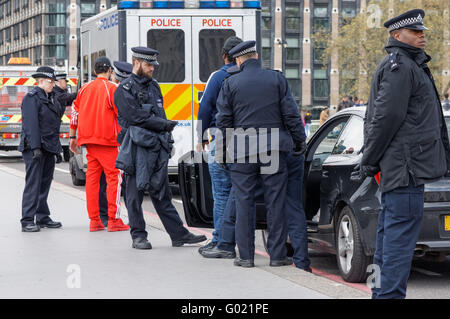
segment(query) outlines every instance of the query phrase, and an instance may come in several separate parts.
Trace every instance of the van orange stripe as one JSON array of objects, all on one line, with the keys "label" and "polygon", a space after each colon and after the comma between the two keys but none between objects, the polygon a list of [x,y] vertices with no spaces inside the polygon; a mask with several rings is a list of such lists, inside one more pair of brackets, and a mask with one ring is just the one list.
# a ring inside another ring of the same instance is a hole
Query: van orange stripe
[{"label": "van orange stripe", "polygon": [[178,113],[173,116],[173,120],[187,120],[191,118],[191,101],[189,101]]},{"label": "van orange stripe", "polygon": [[182,85],[175,85],[175,87],[173,88],[163,96],[164,100],[164,108],[166,109],[178,99],[178,97],[188,89],[189,89],[190,85],[189,84],[186,84]]}]

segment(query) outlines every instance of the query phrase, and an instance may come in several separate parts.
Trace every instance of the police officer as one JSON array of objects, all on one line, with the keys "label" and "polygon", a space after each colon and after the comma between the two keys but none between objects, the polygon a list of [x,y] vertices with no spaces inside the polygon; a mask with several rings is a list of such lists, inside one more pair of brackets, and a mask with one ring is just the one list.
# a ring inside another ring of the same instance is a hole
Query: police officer
[{"label": "police officer", "polygon": [[[284,217],[283,208],[286,196],[287,174],[286,157],[294,149],[301,153],[305,150],[304,130],[299,112],[291,93],[286,79],[277,71],[262,69],[258,60],[255,41],[245,41],[229,51],[242,71],[225,80],[217,101],[218,112],[215,123],[226,139],[226,143],[235,150],[230,156],[233,161],[230,168],[232,184],[236,198],[236,241],[240,256],[233,261],[235,266],[254,267],[254,256],[255,206],[254,193],[258,177],[262,178],[267,214],[269,236],[267,242],[271,266],[277,266],[291,264],[292,260],[286,258]],[[270,162],[263,156],[266,151],[270,158]],[[239,145],[248,138],[251,142]],[[227,154],[222,150],[222,156]],[[230,129],[234,130],[230,135]]]},{"label": "police officer", "polygon": [[[361,163],[352,174],[353,179],[360,180],[368,176],[373,176],[381,170],[381,199],[382,209],[379,215],[374,263],[381,268],[381,287],[373,287],[372,298],[405,298],[408,279],[415,246],[420,232],[424,203],[424,184],[438,180],[445,175],[450,167],[450,149],[447,131],[438,94],[431,72],[427,65],[431,58],[424,51],[426,42],[424,30],[427,30],[422,21],[425,15],[424,10],[414,9],[388,21],[384,25],[391,33],[386,49],[388,54],[380,63],[373,78],[369,103],[367,108],[364,129],[364,152]],[[375,276],[380,274],[376,271]]]},{"label": "police officer", "polygon": [[[210,249],[217,245],[224,211],[231,187],[231,181],[229,171],[222,168],[215,162],[215,130],[217,129],[215,124],[217,111],[216,102],[224,79],[231,75],[227,70],[236,66],[235,61],[228,53],[231,49],[242,42],[240,38],[233,36],[226,40],[222,49],[222,57],[225,65],[211,75],[208,80],[199,107],[198,115],[199,125],[197,126],[198,134],[197,152],[201,152],[205,144],[209,144],[208,168],[211,178],[214,203],[213,211],[214,229],[212,241],[204,246],[199,248],[199,254],[204,249]],[[208,129],[211,136],[211,141],[209,142],[206,132]]]},{"label": "police officer", "polygon": [[113,73],[111,79],[114,83],[119,84],[124,80],[129,77],[132,72],[132,68],[133,68],[132,64],[129,63],[124,61],[114,61],[113,64]]},{"label": "police officer", "polygon": [[[176,121],[167,120],[163,106],[163,98],[159,85],[152,77],[155,66],[159,65],[157,61],[158,51],[144,47],[133,47],[132,52],[133,70],[131,75],[120,84],[114,94],[114,99],[119,115],[118,120],[122,129],[119,135],[118,139],[121,144],[129,126],[137,126],[157,133],[164,132],[170,133],[176,125]],[[197,236],[189,232],[184,226],[175,208],[171,202],[172,197],[169,186],[167,173],[163,185],[159,190],[150,189],[150,194],[153,204],[162,222],[172,241],[172,246],[176,247],[186,244],[198,243],[207,239],[204,235]],[[132,247],[138,249],[152,249],[151,243],[147,239],[146,225],[144,220],[142,206],[144,191],[137,188],[136,174],[126,174],[126,199],[129,218],[131,236],[133,241]]]},{"label": "police officer", "polygon": [[61,119],[66,109],[58,101],[53,90],[56,78],[54,70],[50,67],[42,66],[37,69],[36,73],[31,76],[36,79],[37,86],[24,97],[21,108],[22,112],[22,128],[20,144],[18,150],[22,153],[26,169],[25,185],[22,202],[22,216],[21,223],[23,232],[39,232],[41,227],[58,228],[62,226],[60,222],[52,221],[47,201],[55,166],[55,155],[60,154],[62,149],[59,138]]},{"label": "police officer", "polygon": [[77,93],[77,92],[72,93],[68,93],[67,81],[67,74],[63,73],[56,75],[56,84],[53,90],[58,100],[63,107],[70,106],[72,105],[72,102],[76,99]]}]

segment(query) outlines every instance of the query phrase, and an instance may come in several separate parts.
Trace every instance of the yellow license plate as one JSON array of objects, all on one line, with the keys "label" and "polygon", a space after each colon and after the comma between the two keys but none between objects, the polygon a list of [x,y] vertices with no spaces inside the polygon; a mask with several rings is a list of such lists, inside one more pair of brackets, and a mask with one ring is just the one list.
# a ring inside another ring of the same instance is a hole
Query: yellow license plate
[{"label": "yellow license plate", "polygon": [[450,231],[450,216],[446,215],[448,216],[444,216],[444,221],[445,231]]}]

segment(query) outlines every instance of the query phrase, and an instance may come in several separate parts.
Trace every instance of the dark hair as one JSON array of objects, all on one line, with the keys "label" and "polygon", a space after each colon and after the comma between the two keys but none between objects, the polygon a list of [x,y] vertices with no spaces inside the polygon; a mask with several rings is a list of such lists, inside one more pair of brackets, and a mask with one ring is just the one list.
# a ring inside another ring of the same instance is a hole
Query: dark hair
[{"label": "dark hair", "polygon": [[222,55],[225,55],[227,59],[230,63],[236,63],[236,59],[234,58],[230,55],[228,53],[225,49],[222,49]]},{"label": "dark hair", "polygon": [[109,66],[98,65],[97,64],[94,68],[95,73],[98,74],[107,73],[110,68]]},{"label": "dark hair", "polygon": [[447,92],[445,95],[444,93],[444,96],[447,100],[449,96],[449,95]]}]

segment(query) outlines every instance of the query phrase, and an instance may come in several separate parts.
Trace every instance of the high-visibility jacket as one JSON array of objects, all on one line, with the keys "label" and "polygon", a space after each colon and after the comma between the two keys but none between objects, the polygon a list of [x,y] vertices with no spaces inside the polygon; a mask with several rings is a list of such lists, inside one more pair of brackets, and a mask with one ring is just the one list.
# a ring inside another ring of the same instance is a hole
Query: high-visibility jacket
[{"label": "high-visibility jacket", "polygon": [[115,83],[111,82],[104,78],[99,77],[94,80],[82,86],[73,104],[73,109],[71,121],[71,129],[78,129],[78,136],[77,145],[92,144],[111,146],[119,146],[117,140],[117,136],[120,130],[117,120],[118,111],[114,103],[114,93],[117,87]]}]

